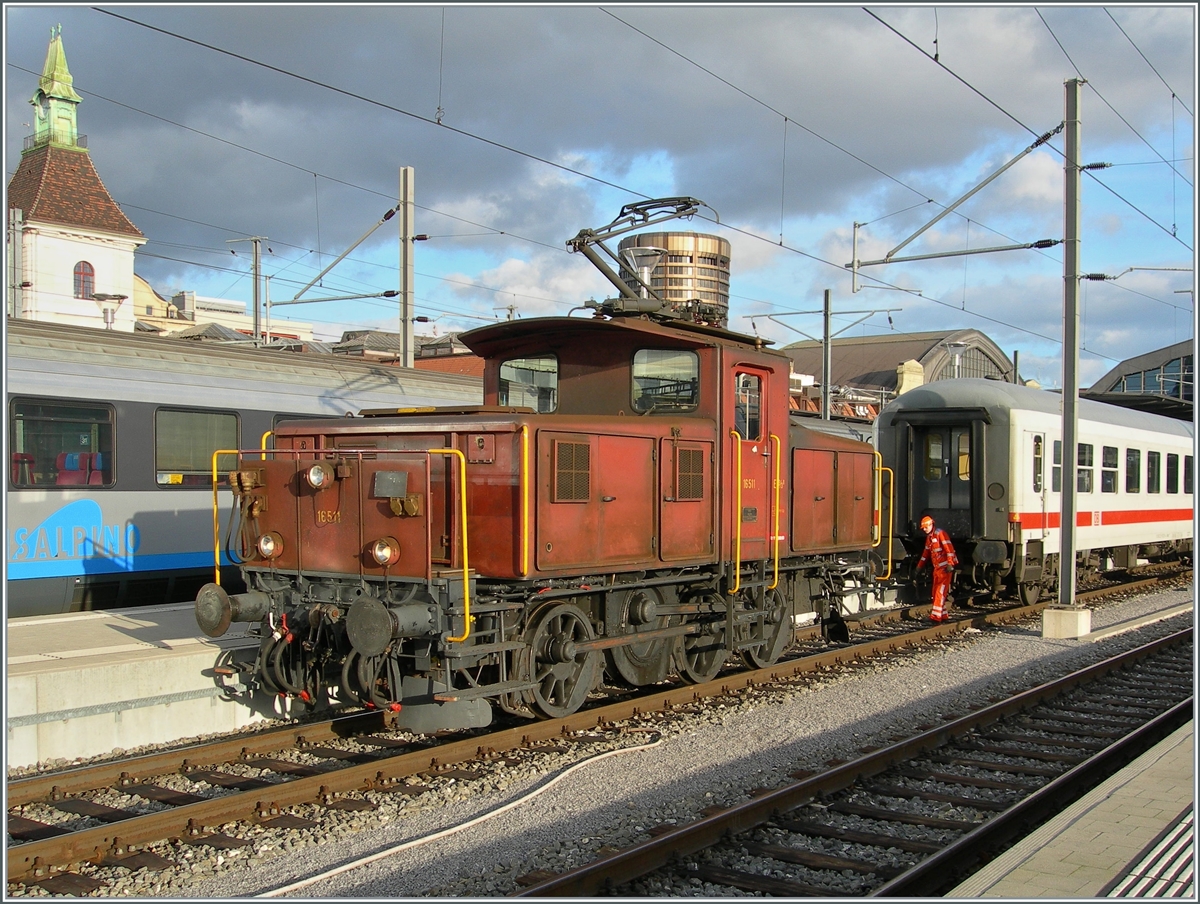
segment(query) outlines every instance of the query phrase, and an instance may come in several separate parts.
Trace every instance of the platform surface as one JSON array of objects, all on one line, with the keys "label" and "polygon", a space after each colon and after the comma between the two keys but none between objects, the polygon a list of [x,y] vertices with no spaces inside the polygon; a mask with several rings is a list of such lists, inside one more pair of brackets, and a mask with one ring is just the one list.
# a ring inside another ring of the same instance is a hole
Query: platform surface
[{"label": "platform surface", "polygon": [[1194,803],[1195,769],[1194,722],[1189,722],[1061,813],[950,892],[948,898],[1093,898],[1111,896],[1195,898],[1193,859],[1194,833],[1190,816]]},{"label": "platform surface", "polygon": [[6,766],[26,766],[42,761],[104,755],[116,750],[241,728],[254,721],[274,715],[275,701],[238,699],[223,690],[214,670],[235,655],[250,655],[258,641],[246,634],[247,625],[236,625],[220,639],[206,638],[197,627],[191,602],[129,609],[10,619],[6,623]]},{"label": "platform surface", "polygon": [[6,648],[8,676],[27,675],[59,670],[67,660],[79,666],[92,658],[99,658],[109,663],[125,660],[134,661],[191,648],[192,653],[207,647],[215,651],[247,644],[246,625],[236,623],[224,637],[216,639],[204,637],[197,626],[192,602],[167,605],[8,619],[7,624]]}]

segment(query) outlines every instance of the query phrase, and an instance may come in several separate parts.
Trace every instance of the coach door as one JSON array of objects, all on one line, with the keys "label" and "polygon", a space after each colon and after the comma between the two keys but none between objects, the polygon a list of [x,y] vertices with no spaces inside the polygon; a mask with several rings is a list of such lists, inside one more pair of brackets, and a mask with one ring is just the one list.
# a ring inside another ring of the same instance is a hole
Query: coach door
[{"label": "coach door", "polygon": [[955,537],[966,537],[972,534],[971,502],[972,440],[970,424],[913,427],[913,450],[909,460],[914,464],[912,476],[912,506],[910,516],[915,523],[927,511],[939,526]]},{"label": "coach door", "polygon": [[770,447],[767,386],[770,374],[766,371],[747,367],[737,367],[734,372],[732,397],[727,404],[727,422],[738,435],[728,434],[725,440],[735,451],[733,462],[733,538],[736,543],[740,533],[741,560],[765,559],[771,554],[770,538],[772,509],[772,470],[774,458]]}]

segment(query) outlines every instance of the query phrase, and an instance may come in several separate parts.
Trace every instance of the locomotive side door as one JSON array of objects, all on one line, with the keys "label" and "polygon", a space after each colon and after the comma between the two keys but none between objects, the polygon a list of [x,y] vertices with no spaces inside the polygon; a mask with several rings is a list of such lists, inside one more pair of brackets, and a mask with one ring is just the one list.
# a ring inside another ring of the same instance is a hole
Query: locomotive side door
[{"label": "locomotive side door", "polygon": [[915,522],[927,511],[939,525],[953,537],[968,537],[972,535],[971,499],[972,432],[970,424],[913,427],[913,447],[910,455],[912,496],[911,519]]},{"label": "locomotive side door", "polygon": [[[735,544],[740,533],[741,560],[765,559],[771,555],[770,540],[774,499],[772,492],[773,468],[773,452],[769,435],[768,387],[769,371],[740,365],[735,368],[731,391],[726,403],[726,423],[729,429],[724,440],[732,452],[731,495],[733,514],[732,536]],[[740,488],[738,483],[740,466]]]}]

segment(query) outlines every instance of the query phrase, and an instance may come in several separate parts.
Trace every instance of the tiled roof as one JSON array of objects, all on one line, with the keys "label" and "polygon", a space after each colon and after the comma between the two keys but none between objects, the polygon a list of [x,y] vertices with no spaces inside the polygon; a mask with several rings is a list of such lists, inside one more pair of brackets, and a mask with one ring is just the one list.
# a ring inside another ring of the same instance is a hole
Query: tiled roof
[{"label": "tiled roof", "polygon": [[418,370],[483,377],[485,360],[472,354],[455,354],[457,355],[434,356],[414,359],[414,368]]},{"label": "tiled roof", "polygon": [[24,154],[8,188],[8,207],[22,209],[25,222],[34,220],[142,238],[144,234],[126,217],[102,183],[87,152],[46,144]]}]

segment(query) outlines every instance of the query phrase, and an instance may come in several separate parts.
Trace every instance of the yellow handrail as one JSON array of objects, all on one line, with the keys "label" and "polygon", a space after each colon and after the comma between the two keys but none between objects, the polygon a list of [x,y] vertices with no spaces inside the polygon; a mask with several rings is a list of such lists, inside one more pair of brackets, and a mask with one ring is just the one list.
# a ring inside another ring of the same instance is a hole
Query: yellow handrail
[{"label": "yellow handrail", "polygon": [[267,443],[269,438],[274,435],[274,431],[271,430],[266,432],[262,435],[260,443],[260,447],[263,452],[267,451],[268,447]]},{"label": "yellow handrail", "polygon": [[[882,463],[882,454],[877,450],[873,450],[873,454],[876,464],[874,471],[874,506],[873,521],[877,517],[881,518],[882,508],[882,471],[884,467]],[[882,523],[874,523],[872,527],[872,548],[877,547],[882,540]]]},{"label": "yellow handrail", "polygon": [[521,426],[521,456],[519,486],[519,490],[521,497],[521,545],[520,576],[527,576],[529,571],[529,533],[530,529],[529,516],[529,428],[526,424]]},{"label": "yellow handrail", "polygon": [[[876,510],[882,519],[882,475],[885,470],[888,474],[889,498],[888,513],[891,514],[894,508],[894,471],[882,465],[882,455],[876,450],[875,455],[878,461],[876,484],[877,488],[877,506]],[[887,571],[881,576],[876,576],[874,580],[881,581],[888,580],[892,572],[893,563],[892,554],[894,525],[889,517],[888,530],[888,538]],[[872,543],[872,548],[878,547],[883,538],[882,523],[878,527],[879,538]]]},{"label": "yellow handrail", "polygon": [[781,443],[778,436],[771,434],[770,438],[773,444],[775,461],[773,511],[773,520],[774,566],[773,581],[766,590],[773,590],[778,586],[779,580],[780,543],[779,522],[780,462],[780,451]]},{"label": "yellow handrail", "polygon": [[460,496],[460,509],[462,549],[462,566],[464,582],[464,633],[458,637],[446,637],[447,642],[463,642],[469,637],[471,624],[470,603],[467,516],[466,493],[467,489],[466,468],[466,460],[464,455],[459,449],[428,449],[428,454],[438,454],[458,457],[461,489]]},{"label": "yellow handrail", "polygon": [[217,450],[213,452],[211,469],[212,485],[213,515],[214,561],[215,576],[214,581],[219,587],[220,584],[220,549],[219,526],[218,486],[217,473],[217,457],[222,454],[239,454],[239,450]]},{"label": "yellow handrail", "polygon": [[727,595],[736,595],[740,590],[741,531],[742,499],[742,472],[741,449],[742,437],[736,429],[731,429],[730,434],[735,439],[734,455],[736,466],[736,487],[735,526],[735,549],[734,562],[735,582],[733,588],[727,591]]}]

